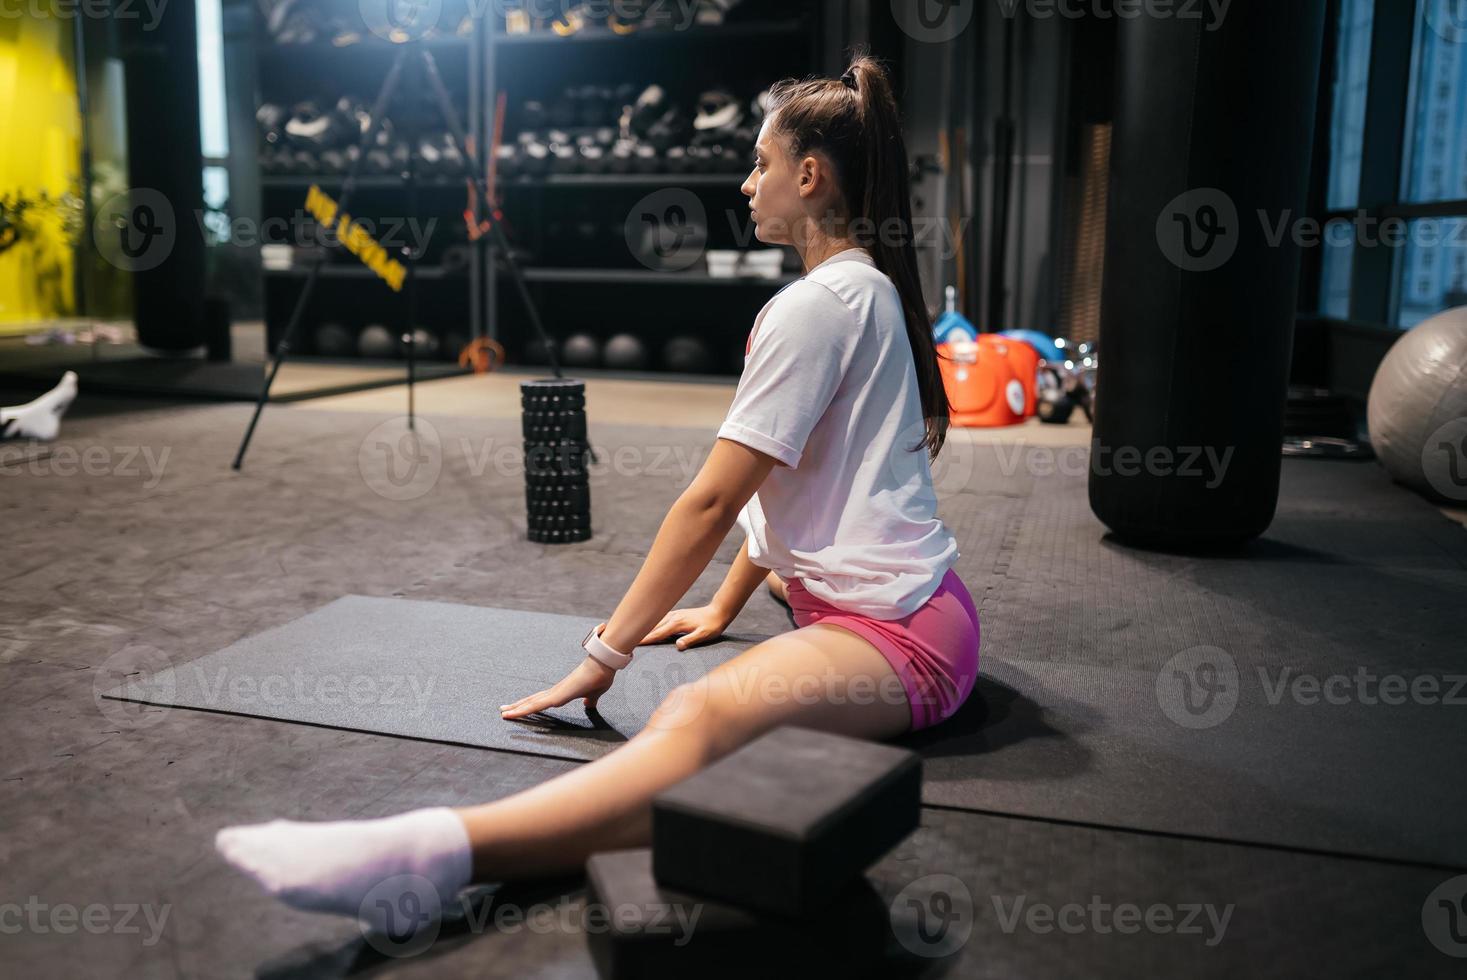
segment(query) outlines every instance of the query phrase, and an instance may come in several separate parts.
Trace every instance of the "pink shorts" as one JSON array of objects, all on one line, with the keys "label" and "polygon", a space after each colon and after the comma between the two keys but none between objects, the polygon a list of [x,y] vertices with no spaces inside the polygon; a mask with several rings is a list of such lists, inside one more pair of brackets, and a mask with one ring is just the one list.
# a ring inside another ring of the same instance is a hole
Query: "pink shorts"
[{"label": "pink shorts", "polygon": [[900,678],[911,707],[911,731],[929,727],[951,716],[968,697],[976,681],[979,660],[980,628],[976,609],[969,592],[953,569],[948,570],[936,592],[918,609],[902,619],[881,620],[841,610],[810,594],[798,578],[786,580],[788,600],[798,627],[821,623],[840,626],[865,638],[881,652]]}]

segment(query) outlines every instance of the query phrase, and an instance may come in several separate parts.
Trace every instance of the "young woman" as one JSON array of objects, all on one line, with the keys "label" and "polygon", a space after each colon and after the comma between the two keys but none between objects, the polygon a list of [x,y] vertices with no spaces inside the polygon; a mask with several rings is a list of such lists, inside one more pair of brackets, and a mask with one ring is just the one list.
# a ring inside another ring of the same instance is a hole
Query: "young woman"
[{"label": "young woman", "polygon": [[[787,81],[775,87],[757,144],[756,167],[743,186],[761,242],[794,245],[808,272],[765,306],[751,332],[744,371],[708,462],[666,516],[638,576],[608,620],[587,636],[588,657],[556,685],[501,708],[504,720],[580,700],[592,707],[610,688],[635,647],[680,636],[678,650],[719,636],[765,579],[791,609],[798,628],[758,644],[669,696],[638,735],[600,759],[505,799],[473,807],[424,809],[381,820],[328,823],[278,822],[221,830],[215,843],[223,856],[293,907],[355,915],[381,928],[383,909],[437,909],[469,884],[576,870],[594,852],[649,843],[652,796],[777,725],[792,724],[880,740],[934,724],[956,711],[976,681],[980,629],[973,600],[953,570],[958,544],[937,515],[929,463],[945,439],[948,412],[913,250],[907,157],[894,98],[884,68],[862,53],[840,80]],[[747,540],[710,604],[668,612],[692,585],[736,522]]]}]

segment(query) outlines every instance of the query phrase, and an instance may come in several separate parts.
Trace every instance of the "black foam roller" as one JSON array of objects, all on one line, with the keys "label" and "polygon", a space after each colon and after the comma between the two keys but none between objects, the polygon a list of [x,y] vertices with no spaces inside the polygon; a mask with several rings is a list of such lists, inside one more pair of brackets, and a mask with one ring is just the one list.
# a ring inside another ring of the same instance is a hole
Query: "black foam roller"
[{"label": "black foam roller", "polygon": [[584,382],[572,379],[539,379],[521,382],[521,391],[528,539],[543,543],[567,543],[591,538],[590,493],[588,471],[590,449],[587,437]]}]

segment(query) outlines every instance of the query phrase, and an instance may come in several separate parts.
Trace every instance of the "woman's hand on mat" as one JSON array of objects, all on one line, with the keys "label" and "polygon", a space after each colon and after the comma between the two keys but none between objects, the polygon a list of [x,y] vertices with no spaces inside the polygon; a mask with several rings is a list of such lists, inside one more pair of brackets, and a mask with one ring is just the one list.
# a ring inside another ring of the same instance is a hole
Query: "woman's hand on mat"
[{"label": "woman's hand on mat", "polygon": [[562,706],[578,698],[583,698],[587,710],[594,709],[600,696],[610,689],[617,672],[588,656],[564,678],[552,687],[521,699],[513,704],[501,705],[501,718],[507,720],[517,719],[553,707]]},{"label": "woman's hand on mat", "polygon": [[676,642],[677,649],[681,650],[717,639],[732,622],[732,617],[712,604],[700,607],[670,611],[643,640],[642,645],[660,643],[678,634],[682,634]]}]

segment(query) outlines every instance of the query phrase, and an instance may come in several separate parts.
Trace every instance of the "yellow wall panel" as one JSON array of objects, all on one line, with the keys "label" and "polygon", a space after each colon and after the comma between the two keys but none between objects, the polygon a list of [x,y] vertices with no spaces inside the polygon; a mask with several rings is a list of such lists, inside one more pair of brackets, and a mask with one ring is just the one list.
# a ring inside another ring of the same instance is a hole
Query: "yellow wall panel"
[{"label": "yellow wall panel", "polygon": [[73,277],[74,257],[72,235],[88,231],[66,222],[66,212],[54,203],[80,193],[80,128],[73,58],[72,21],[64,17],[30,15],[1,21],[0,36],[0,196],[13,201],[17,195],[35,201],[45,194],[54,206],[33,208],[24,215],[21,239],[0,255],[0,332],[15,332],[28,323],[74,312]]}]

